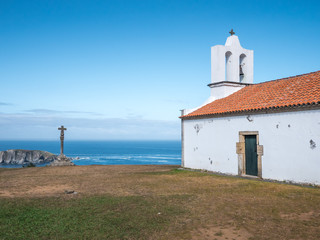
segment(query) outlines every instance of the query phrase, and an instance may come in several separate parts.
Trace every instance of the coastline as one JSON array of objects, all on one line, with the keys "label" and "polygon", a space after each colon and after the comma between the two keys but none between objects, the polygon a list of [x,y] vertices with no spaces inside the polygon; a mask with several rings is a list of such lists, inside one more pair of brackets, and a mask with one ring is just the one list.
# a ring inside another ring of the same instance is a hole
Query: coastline
[{"label": "coastline", "polygon": [[[168,140],[132,141],[124,140],[122,141],[65,141],[65,155],[73,160],[72,162],[77,165],[158,165],[180,165],[181,161],[181,143],[177,140]],[[16,148],[32,150],[43,150],[58,155],[60,146],[58,141],[0,141],[0,151]],[[0,165],[0,168],[6,168],[23,167],[21,166],[8,166]],[[44,165],[36,165],[40,167]]]}]

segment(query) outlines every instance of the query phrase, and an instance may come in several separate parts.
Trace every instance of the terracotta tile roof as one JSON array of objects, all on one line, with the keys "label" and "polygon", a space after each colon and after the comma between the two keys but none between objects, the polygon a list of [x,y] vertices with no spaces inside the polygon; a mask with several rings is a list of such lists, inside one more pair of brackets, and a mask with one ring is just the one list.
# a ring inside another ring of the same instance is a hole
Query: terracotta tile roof
[{"label": "terracotta tile roof", "polygon": [[231,113],[238,113],[252,111],[293,107],[314,104],[320,104],[320,71],[310,73],[261,83],[257,84],[249,85],[234,93],[224,98],[216,100],[180,118],[189,118],[212,115]]}]

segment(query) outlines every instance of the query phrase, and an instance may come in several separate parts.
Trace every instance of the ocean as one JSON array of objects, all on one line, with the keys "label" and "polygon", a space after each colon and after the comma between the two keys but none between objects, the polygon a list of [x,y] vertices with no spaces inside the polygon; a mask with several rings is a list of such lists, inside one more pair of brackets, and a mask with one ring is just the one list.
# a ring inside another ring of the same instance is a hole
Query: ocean
[{"label": "ocean", "polygon": [[[131,165],[143,165],[147,164],[164,165],[180,165],[181,161],[181,141],[64,141],[64,154],[68,157],[72,158],[75,165],[122,165],[126,164]],[[0,141],[0,151],[12,149],[38,150],[47,151],[57,155],[60,154],[60,141]],[[0,165],[0,167],[21,167],[21,165]],[[44,166],[44,164],[38,166]]]}]

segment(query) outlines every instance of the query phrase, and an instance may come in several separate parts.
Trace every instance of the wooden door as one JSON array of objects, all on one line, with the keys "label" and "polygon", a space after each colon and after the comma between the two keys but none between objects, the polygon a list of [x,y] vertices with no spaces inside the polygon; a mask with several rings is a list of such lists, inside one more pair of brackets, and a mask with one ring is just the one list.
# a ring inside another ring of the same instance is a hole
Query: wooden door
[{"label": "wooden door", "polygon": [[246,174],[249,175],[257,176],[258,175],[257,156],[257,146],[256,135],[246,135],[245,138],[245,151],[246,169]]}]

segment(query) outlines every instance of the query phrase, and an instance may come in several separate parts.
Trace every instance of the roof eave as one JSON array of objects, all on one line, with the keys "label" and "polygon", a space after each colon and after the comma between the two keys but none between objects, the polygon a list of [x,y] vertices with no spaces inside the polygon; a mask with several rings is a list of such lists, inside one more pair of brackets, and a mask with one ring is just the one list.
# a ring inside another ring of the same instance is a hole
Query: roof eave
[{"label": "roof eave", "polygon": [[205,118],[220,117],[238,115],[245,115],[249,113],[261,114],[264,113],[272,113],[287,112],[298,111],[311,110],[320,109],[320,101],[317,102],[307,103],[292,105],[279,106],[275,106],[271,107],[254,109],[250,109],[235,111],[227,111],[219,113],[214,113],[197,115],[193,115],[189,116],[191,114],[182,116],[178,117],[183,120],[188,119],[186,120],[193,119],[198,119]]}]

